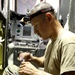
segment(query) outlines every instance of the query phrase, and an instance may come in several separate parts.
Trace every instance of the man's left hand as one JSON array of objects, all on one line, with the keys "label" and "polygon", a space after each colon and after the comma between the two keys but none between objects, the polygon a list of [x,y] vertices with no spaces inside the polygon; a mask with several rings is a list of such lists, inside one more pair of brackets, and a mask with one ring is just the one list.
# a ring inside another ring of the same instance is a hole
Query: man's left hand
[{"label": "man's left hand", "polygon": [[38,71],[38,69],[29,62],[22,62],[20,66],[19,73],[21,75],[37,75],[35,73],[39,72]]}]

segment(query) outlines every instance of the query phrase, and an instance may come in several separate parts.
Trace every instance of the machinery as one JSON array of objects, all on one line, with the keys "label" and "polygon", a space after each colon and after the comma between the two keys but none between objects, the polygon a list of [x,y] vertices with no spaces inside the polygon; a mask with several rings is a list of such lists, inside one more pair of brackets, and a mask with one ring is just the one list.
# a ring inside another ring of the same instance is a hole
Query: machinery
[{"label": "machinery", "polygon": [[[8,46],[7,44],[8,50],[8,64],[12,64],[11,63],[16,65],[19,66],[21,62],[17,60],[17,56],[18,57],[20,52],[29,52],[34,55],[37,56],[43,56],[45,49],[46,44],[45,46],[43,42],[43,41],[39,36],[34,33],[34,31],[33,27],[30,22],[29,22],[25,24],[21,22],[19,21],[21,20],[16,20],[16,23],[15,21],[14,23],[15,20],[11,20],[11,24],[10,28],[11,32],[10,30],[11,38],[9,40],[11,39],[13,41],[9,42]],[[27,17],[25,17],[24,19],[26,22]]]}]

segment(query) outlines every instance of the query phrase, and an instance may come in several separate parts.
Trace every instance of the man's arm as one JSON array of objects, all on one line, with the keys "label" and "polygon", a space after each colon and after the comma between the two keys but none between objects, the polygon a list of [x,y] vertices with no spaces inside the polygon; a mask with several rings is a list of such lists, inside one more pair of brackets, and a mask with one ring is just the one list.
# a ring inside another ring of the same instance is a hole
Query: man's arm
[{"label": "man's arm", "polygon": [[24,52],[20,53],[19,56],[18,60],[22,60],[25,59],[25,61],[30,61],[34,63],[38,66],[40,67],[44,67],[44,56],[40,57],[38,57],[34,56],[27,52],[22,53]]},{"label": "man's arm", "polygon": [[32,56],[32,57],[31,61],[36,62],[34,63],[40,67],[44,67],[44,56],[40,57],[38,57]]}]

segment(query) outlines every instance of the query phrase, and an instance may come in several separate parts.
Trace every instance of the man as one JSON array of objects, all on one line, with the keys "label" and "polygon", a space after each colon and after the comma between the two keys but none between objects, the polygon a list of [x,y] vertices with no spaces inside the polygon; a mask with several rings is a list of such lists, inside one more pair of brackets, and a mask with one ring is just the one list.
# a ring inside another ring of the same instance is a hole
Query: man
[{"label": "man", "polygon": [[[30,53],[21,53],[19,56],[21,60],[24,59],[25,59],[25,62],[22,62],[19,69],[19,75],[75,75],[75,34],[69,31],[65,31],[64,29],[59,22],[56,17],[56,14],[52,6],[49,4],[45,2],[42,2],[40,3],[33,8],[30,12],[30,18],[31,22],[34,27],[34,32],[44,39],[44,40],[46,39],[50,39],[48,38],[52,39],[49,41],[47,46],[46,49],[45,53],[43,57],[38,57],[40,58],[31,55]],[[39,66],[44,67],[44,71],[38,69],[33,65],[30,63],[30,61],[34,62]]]}]

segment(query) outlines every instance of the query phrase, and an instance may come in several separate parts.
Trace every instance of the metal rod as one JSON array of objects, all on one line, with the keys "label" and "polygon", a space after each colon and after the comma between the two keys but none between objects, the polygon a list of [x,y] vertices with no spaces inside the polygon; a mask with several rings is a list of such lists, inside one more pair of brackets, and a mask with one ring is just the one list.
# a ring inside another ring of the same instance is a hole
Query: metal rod
[{"label": "metal rod", "polygon": [[7,14],[6,12],[7,15],[6,20],[5,33],[5,47],[4,52],[4,56],[3,60],[4,58],[3,63],[3,68],[5,68],[8,64],[8,53],[7,55],[8,51],[8,47],[7,49],[8,41],[8,35],[7,37],[8,33],[8,25],[10,22],[10,0],[6,0],[8,1],[7,4],[8,2],[7,7]]}]

